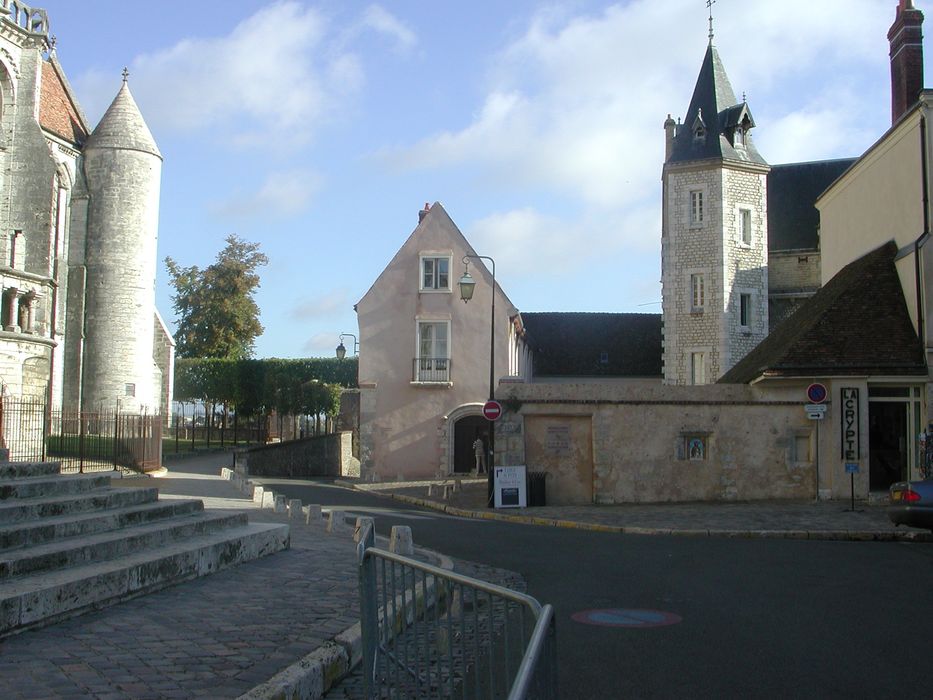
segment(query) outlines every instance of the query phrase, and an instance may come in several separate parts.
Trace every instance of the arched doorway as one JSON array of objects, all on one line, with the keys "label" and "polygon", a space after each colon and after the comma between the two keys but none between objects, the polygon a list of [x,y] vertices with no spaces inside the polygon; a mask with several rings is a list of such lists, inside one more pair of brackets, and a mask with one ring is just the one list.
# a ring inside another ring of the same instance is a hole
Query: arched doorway
[{"label": "arched doorway", "polygon": [[476,467],[473,445],[477,438],[483,439],[484,446],[488,449],[489,431],[489,423],[482,415],[468,415],[456,421],[454,425],[454,438],[453,471],[457,473],[466,473],[472,471]]}]

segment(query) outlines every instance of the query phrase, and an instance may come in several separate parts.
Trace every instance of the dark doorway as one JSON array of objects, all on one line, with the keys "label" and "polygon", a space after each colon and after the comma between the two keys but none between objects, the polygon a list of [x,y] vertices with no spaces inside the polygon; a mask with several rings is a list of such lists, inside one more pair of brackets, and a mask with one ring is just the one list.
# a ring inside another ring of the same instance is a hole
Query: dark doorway
[{"label": "dark doorway", "polygon": [[869,402],[869,455],[870,491],[886,491],[893,483],[906,479],[909,460],[907,447],[908,433],[908,404],[904,402]]},{"label": "dark doorway", "polygon": [[455,423],[454,446],[454,473],[466,473],[475,469],[476,464],[473,444],[477,438],[482,438],[485,449],[488,449],[488,430],[489,422],[482,416],[475,415],[462,418]]}]

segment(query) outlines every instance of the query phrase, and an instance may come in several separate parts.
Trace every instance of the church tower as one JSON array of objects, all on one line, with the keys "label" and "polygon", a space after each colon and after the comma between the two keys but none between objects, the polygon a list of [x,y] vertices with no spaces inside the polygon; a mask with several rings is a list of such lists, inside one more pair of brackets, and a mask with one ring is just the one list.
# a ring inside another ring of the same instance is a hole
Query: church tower
[{"label": "church tower", "polygon": [[156,414],[160,409],[161,370],[153,362],[156,253],[162,155],[130,92],[125,77],[122,87],[84,146],[83,180],[76,189],[72,225],[85,232],[83,251],[73,251],[72,268],[76,297],[84,289],[81,406],[86,410],[148,411]]},{"label": "church tower", "polygon": [[756,149],[750,132],[756,126],[747,102],[736,99],[710,32],[710,40],[684,122],[675,122],[669,115],[665,125],[666,145],[662,181],[662,295],[664,331],[664,383],[681,385],[713,383],[768,334],[767,174],[771,169]]}]

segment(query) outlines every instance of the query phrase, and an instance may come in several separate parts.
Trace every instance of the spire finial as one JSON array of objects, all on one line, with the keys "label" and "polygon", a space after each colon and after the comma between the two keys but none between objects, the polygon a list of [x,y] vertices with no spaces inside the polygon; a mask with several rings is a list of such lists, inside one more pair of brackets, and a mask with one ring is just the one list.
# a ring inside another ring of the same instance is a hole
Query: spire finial
[{"label": "spire finial", "polygon": [[126,84],[128,80],[129,74],[128,68],[126,67],[125,66],[122,72],[123,83]]},{"label": "spire finial", "polygon": [[712,45],[714,36],[713,25],[713,20],[712,5],[716,3],[716,0],[706,0],[706,3],[709,10],[709,39],[710,45]]}]

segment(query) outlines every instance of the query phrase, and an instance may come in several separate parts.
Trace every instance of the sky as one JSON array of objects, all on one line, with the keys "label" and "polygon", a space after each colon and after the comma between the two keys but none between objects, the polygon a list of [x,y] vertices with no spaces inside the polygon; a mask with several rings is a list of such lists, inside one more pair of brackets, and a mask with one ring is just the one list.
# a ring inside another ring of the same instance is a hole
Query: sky
[{"label": "sky", "polygon": [[[174,318],[165,256],[183,265],[209,266],[231,233],[258,244],[269,259],[256,295],[265,332],[255,343],[256,357],[332,357],[341,333],[359,334],[354,307],[412,232],[424,203],[440,201],[479,254],[494,257],[498,281],[519,311],[660,312],[660,184],[666,116],[684,117],[709,39],[707,0],[528,0],[451,2],[323,0],[200,0],[196,2],[33,0],[47,11],[59,61],[93,127],[121,87],[122,69],[163,156],[156,305],[171,326]],[[712,6],[716,45],[737,96],[745,95],[758,127],[752,132],[758,150],[770,164],[859,156],[890,127],[890,85],[887,31],[893,21],[898,0],[719,0]],[[933,1],[916,0],[917,8],[933,13]]]}]

